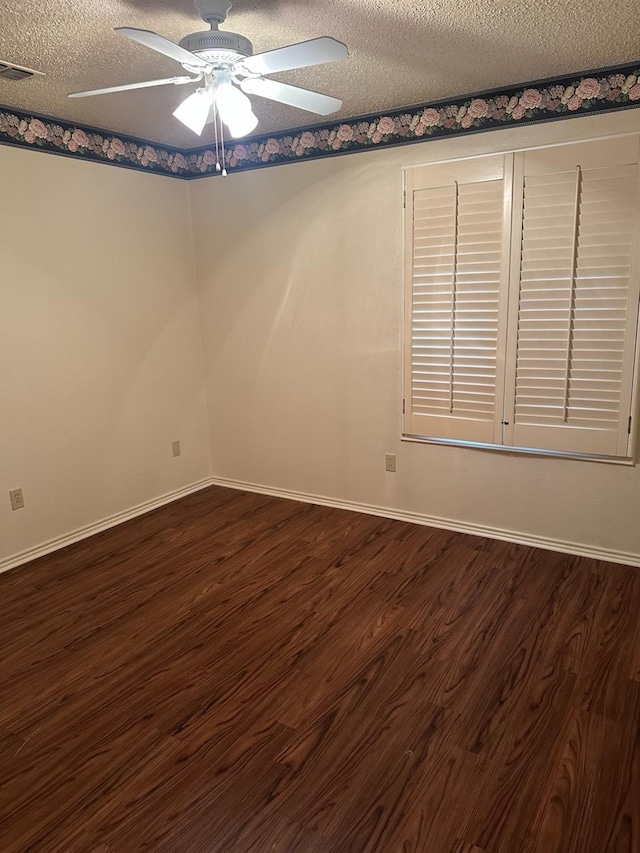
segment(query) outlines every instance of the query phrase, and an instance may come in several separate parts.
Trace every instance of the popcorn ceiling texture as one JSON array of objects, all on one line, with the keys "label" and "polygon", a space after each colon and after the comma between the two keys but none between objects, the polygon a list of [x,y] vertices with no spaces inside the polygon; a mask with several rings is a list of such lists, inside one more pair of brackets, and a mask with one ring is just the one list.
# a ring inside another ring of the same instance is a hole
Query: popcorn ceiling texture
[{"label": "popcorn ceiling texture", "polygon": [[[224,28],[250,37],[257,52],[323,35],[332,35],[348,44],[352,56],[345,62],[278,75],[278,79],[343,98],[344,106],[337,119],[478,91],[628,62],[637,58],[640,33],[637,0],[614,0],[604,7],[600,0],[500,0],[410,2],[406,0],[236,0]],[[0,58],[46,72],[46,76],[15,84],[0,80],[0,103],[24,111],[54,116],[79,125],[90,125],[187,149],[208,143],[181,126],[170,114],[189,89],[169,87],[69,101],[68,92],[181,74],[177,64],[113,33],[113,27],[126,25],[155,30],[173,40],[207,27],[194,12],[191,0],[55,0],[0,0]],[[261,135],[317,122],[316,116],[254,97]]]}]

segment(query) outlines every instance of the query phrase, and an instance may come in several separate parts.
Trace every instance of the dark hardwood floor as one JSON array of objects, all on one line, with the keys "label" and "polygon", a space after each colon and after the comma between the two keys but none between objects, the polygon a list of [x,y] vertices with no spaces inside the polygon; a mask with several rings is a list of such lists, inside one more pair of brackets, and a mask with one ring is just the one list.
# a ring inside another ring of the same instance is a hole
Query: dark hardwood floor
[{"label": "dark hardwood floor", "polygon": [[137,853],[141,851],[262,853],[640,853],[640,570],[368,516],[213,487],[0,576],[0,853]]}]

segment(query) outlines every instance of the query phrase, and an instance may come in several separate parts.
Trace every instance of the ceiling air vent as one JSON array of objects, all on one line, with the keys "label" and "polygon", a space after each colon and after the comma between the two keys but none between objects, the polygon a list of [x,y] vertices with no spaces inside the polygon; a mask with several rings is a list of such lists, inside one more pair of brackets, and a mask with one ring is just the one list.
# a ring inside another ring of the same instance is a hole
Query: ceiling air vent
[{"label": "ceiling air vent", "polygon": [[0,80],[20,81],[23,80],[28,79],[36,75],[43,76],[43,72],[41,72],[3,61],[0,61]]}]

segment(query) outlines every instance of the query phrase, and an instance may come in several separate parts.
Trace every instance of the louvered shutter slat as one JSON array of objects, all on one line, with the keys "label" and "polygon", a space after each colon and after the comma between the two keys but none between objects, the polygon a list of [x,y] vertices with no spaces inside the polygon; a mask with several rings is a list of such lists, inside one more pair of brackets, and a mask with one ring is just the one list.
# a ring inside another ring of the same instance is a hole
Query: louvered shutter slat
[{"label": "louvered shutter slat", "polygon": [[[407,259],[411,269],[407,292],[409,302],[407,331],[409,336],[406,433],[430,437],[493,442],[501,401],[496,400],[498,342],[500,329],[500,300],[504,245],[504,165],[502,157],[494,159],[489,180],[475,173],[466,182],[463,169],[459,180],[437,186],[438,172],[435,166],[422,186],[418,180],[410,189],[409,207],[410,247]],[[499,161],[499,177],[494,174]]]},{"label": "louvered shutter slat", "polygon": [[635,336],[636,286],[632,279],[633,245],[637,204],[638,164],[608,165],[604,152],[604,163],[545,173],[527,173],[526,153],[524,171],[517,315],[517,333],[515,337],[515,386],[508,442],[516,446],[605,455],[620,455],[630,404],[629,358],[630,336]]},{"label": "louvered shutter slat", "polygon": [[621,137],[407,169],[405,265],[406,276],[405,433],[411,435],[600,456],[631,456],[629,417],[632,403],[640,275],[640,227],[638,180],[639,136]]}]

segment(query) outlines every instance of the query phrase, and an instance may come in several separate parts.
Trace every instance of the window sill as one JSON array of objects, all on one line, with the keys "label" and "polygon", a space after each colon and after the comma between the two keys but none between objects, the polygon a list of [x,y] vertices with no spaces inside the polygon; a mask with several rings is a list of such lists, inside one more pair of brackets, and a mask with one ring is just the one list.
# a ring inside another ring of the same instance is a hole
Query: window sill
[{"label": "window sill", "polygon": [[635,466],[636,462],[635,458],[602,456],[585,454],[527,448],[446,439],[434,438],[403,434],[400,441],[411,443],[440,445],[483,450],[500,453],[534,456],[538,456],[569,459],[573,460],[613,464],[630,467]]}]

